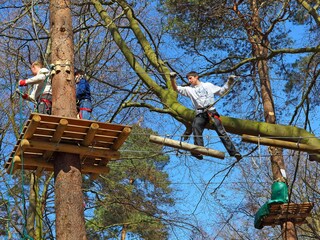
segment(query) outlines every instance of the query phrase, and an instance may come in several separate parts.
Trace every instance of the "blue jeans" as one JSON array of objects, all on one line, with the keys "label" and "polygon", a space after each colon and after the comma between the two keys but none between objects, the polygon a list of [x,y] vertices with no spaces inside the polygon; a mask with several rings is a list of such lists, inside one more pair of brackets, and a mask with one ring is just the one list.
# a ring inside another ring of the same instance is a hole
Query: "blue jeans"
[{"label": "blue jeans", "polygon": [[[237,151],[233,143],[227,134],[225,130],[219,117],[219,115],[216,111],[210,112],[208,113],[212,115],[212,117],[214,130],[215,130],[220,138],[220,139],[228,152],[230,156],[234,156],[237,152]],[[197,114],[193,121],[192,128],[194,137],[194,141],[195,145],[204,146],[203,137],[202,135],[206,125],[209,123],[209,117],[207,112]]]},{"label": "blue jeans", "polygon": [[84,100],[80,100],[78,107],[79,107],[79,118],[81,119],[85,119],[90,120],[91,116],[92,109],[92,105],[91,101],[87,99],[82,99]]}]

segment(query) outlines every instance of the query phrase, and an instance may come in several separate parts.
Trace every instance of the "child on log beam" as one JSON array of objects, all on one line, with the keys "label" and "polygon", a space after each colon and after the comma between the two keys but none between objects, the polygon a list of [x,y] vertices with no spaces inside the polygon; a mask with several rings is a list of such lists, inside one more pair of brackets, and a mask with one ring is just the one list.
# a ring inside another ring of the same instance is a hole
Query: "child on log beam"
[{"label": "child on log beam", "polygon": [[[234,156],[238,161],[243,158],[239,152],[238,152],[231,140],[227,134],[222,124],[219,113],[216,110],[214,106],[214,99],[215,95],[221,96],[228,91],[231,87],[234,81],[235,77],[234,75],[229,76],[228,80],[224,86],[220,87],[208,82],[202,82],[199,80],[199,76],[197,72],[191,70],[186,76],[191,86],[177,86],[176,81],[176,73],[172,72],[170,74],[171,83],[174,90],[182,95],[190,98],[195,109],[196,115],[193,121],[192,125],[192,129],[194,137],[194,144],[200,146],[204,146],[203,139],[202,135],[206,125],[210,122],[212,123],[214,128],[221,140],[224,145],[230,156]],[[190,153],[198,159],[203,159],[202,154]]]}]

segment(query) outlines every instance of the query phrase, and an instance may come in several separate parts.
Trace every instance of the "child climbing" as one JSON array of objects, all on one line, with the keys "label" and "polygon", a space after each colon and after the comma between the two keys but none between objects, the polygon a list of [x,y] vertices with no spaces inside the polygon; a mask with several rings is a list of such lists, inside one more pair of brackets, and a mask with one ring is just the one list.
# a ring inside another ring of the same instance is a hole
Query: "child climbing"
[{"label": "child climbing", "polygon": [[52,90],[51,85],[50,72],[48,69],[44,68],[42,63],[38,61],[36,61],[32,63],[31,67],[31,71],[34,76],[34,77],[26,79],[20,80],[19,82],[19,86],[23,87],[29,85],[33,85],[32,92],[31,90],[30,96],[26,93],[22,95],[22,98],[28,100],[33,100],[36,102],[37,106],[37,112],[39,113],[51,115],[52,101]]},{"label": "child climbing", "polygon": [[[217,95],[221,96],[227,92],[231,87],[234,81],[235,76],[231,75],[228,79],[227,83],[222,87],[220,87],[208,82],[202,82],[199,80],[199,76],[197,72],[191,70],[186,76],[192,86],[177,86],[176,81],[176,73],[172,72],[170,75],[171,83],[174,90],[182,95],[190,98],[195,109],[196,115],[193,121],[192,125],[192,129],[194,137],[194,145],[204,146],[203,139],[202,135],[205,127],[209,122],[212,123],[214,128],[228,152],[230,156],[234,156],[238,161],[242,158],[241,154],[238,152],[231,140],[227,134],[222,124],[219,113],[216,110],[214,106],[214,96]],[[202,154],[190,153],[198,159],[203,159]]]},{"label": "child climbing", "polygon": [[83,70],[79,70],[75,72],[76,90],[76,94],[77,106],[80,120],[81,119],[85,119],[89,120],[91,116],[92,108],[91,97],[90,86],[86,78],[85,79],[85,74]]}]

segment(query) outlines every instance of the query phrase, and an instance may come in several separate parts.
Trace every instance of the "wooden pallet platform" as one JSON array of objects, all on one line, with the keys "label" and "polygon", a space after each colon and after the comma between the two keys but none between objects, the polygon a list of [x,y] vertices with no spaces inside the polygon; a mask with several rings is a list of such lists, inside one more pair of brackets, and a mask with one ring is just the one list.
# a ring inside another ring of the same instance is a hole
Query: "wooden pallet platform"
[{"label": "wooden pallet platform", "polygon": [[26,122],[15,146],[9,158],[5,164],[7,173],[12,173],[17,169],[36,170],[40,175],[42,171],[53,171],[53,157],[55,152],[76,153],[80,155],[81,163],[81,172],[96,175],[102,173],[106,173],[110,170],[107,165],[108,161],[112,160],[116,160],[120,158],[120,154],[118,150],[128,137],[131,131],[131,127],[124,125],[112,124],[80,119],[34,113],[32,113]]},{"label": "wooden pallet platform", "polygon": [[262,225],[265,226],[271,226],[280,225],[284,222],[290,221],[291,222],[295,224],[302,224],[306,222],[306,218],[309,217],[314,204],[309,202],[304,202],[306,203],[297,204],[293,203],[275,204],[270,205],[269,209],[270,213],[262,219]]}]

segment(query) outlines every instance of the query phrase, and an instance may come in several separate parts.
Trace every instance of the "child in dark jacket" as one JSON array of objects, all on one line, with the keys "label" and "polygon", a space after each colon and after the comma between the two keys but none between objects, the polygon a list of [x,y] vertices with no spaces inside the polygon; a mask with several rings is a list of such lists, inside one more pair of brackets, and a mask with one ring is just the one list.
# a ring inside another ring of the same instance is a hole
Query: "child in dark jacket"
[{"label": "child in dark jacket", "polygon": [[89,120],[91,117],[92,108],[91,97],[90,86],[87,80],[86,80],[84,71],[80,70],[79,70],[75,72],[76,90],[76,95],[78,111],[78,115],[80,119],[85,119]]}]

